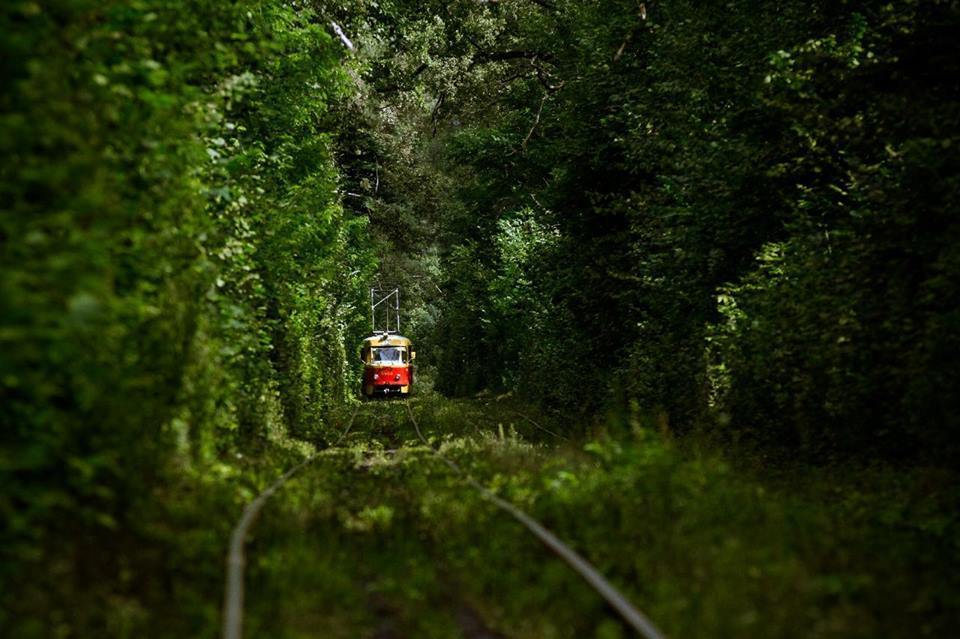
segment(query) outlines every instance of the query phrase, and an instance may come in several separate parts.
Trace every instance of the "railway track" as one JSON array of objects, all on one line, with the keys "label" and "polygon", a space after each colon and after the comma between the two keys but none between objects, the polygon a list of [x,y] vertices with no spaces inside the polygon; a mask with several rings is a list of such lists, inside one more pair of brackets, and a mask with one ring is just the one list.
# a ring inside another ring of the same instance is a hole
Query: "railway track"
[{"label": "railway track", "polygon": [[[227,561],[226,581],[223,611],[223,621],[221,635],[223,639],[242,639],[243,633],[244,586],[245,556],[245,546],[247,537],[260,512],[267,501],[273,495],[288,481],[304,468],[315,461],[323,450],[318,450],[303,461],[290,469],[277,479],[246,506],[232,532],[231,536]],[[336,448],[349,433],[360,409],[359,405],[351,414],[345,428],[335,441],[328,448]]]},{"label": "railway track", "polygon": [[487,500],[513,517],[575,571],[618,612],[622,619],[641,636],[647,639],[664,639],[664,636],[649,619],[628,601],[604,576],[585,559],[535,519],[514,505],[498,496],[467,473],[455,462],[433,447],[423,434],[420,429],[411,405],[407,403],[405,407],[409,417],[421,442],[430,448],[436,456],[465,482],[480,493]]},{"label": "railway track", "polygon": [[[627,600],[595,567],[543,525],[524,511],[497,495],[470,475],[458,464],[433,446],[421,430],[410,401],[404,403],[405,412],[419,440],[441,463],[447,467],[463,482],[500,510],[508,514],[573,570],[615,610],[622,620],[640,636],[646,639],[664,639],[664,635],[647,617]],[[358,406],[352,412],[343,431],[331,445],[313,454],[283,474],[247,505],[232,532],[227,563],[227,573],[223,614],[222,639],[243,639],[245,544],[247,536],[266,502],[303,469],[317,460],[323,451],[338,447],[350,432],[362,407]],[[381,413],[379,425],[382,430],[385,419],[391,418]]]}]

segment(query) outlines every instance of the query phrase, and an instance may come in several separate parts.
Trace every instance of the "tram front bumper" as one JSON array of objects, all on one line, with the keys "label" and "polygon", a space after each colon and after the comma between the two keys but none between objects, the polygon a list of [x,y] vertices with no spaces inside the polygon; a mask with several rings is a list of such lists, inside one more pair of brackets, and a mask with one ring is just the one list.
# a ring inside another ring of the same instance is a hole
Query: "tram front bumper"
[{"label": "tram front bumper", "polygon": [[409,395],[409,385],[367,385],[364,389],[364,394],[369,396]]}]

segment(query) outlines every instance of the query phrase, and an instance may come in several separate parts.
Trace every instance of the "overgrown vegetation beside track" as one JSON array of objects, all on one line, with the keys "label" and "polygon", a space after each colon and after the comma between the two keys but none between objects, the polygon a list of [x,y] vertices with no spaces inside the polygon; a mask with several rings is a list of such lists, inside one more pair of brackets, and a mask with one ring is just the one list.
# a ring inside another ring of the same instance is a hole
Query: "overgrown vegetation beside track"
[{"label": "overgrown vegetation beside track", "polygon": [[[763,481],[709,453],[698,454],[630,421],[605,424],[586,440],[561,443],[528,425],[515,411],[496,402],[450,401],[435,397],[413,400],[419,424],[433,444],[497,493],[529,512],[584,554],[671,637],[946,637],[955,626],[960,580],[940,558],[955,549],[958,523],[925,487],[944,479],[934,472],[892,473],[888,468],[824,477],[815,472],[793,472],[789,482]],[[400,403],[383,402],[364,407],[346,448],[326,454],[268,510],[250,547],[251,569],[248,590],[251,636],[284,637],[332,636],[463,637],[464,609],[482,619],[487,628],[513,638],[629,636],[599,596],[514,521],[482,499],[419,442]],[[861,487],[865,476],[877,479],[869,492]]]},{"label": "overgrown vegetation beside track", "polygon": [[[364,318],[357,303],[374,264],[362,236],[365,220],[346,216],[339,204],[330,108],[347,90],[339,45],[311,11],[281,3],[142,0],[135,2],[64,0],[50,3],[5,2],[0,11],[0,369],[0,634],[5,636],[70,637],[126,632],[126,619],[153,618],[159,611],[137,608],[141,596],[171,613],[178,595],[170,591],[177,570],[217,572],[221,563],[207,557],[234,504],[228,480],[241,469],[234,454],[256,454],[264,440],[306,434],[349,394],[345,346]],[[78,604],[89,589],[104,597]],[[184,525],[197,533],[179,538]],[[200,533],[194,517],[211,529]]]},{"label": "overgrown vegetation beside track", "polygon": [[[433,445],[498,494],[527,511],[584,555],[670,636],[808,637],[943,637],[956,630],[960,580],[943,557],[955,551],[960,522],[949,514],[960,498],[928,490],[952,479],[935,470],[903,472],[881,467],[825,475],[814,469],[793,469],[787,478],[763,479],[716,456],[667,439],[653,426],[622,415],[593,426],[590,437],[562,442],[529,422],[560,432],[564,424],[508,399],[454,400],[429,395],[412,400],[419,425]],[[478,626],[508,638],[622,638],[630,635],[595,592],[515,522],[457,477],[417,439],[401,402],[365,403],[342,447],[325,451],[267,504],[248,542],[246,636],[291,639],[314,637],[470,637]],[[114,548],[118,557],[134,557],[122,582],[95,580],[84,591],[61,590],[71,614],[59,621],[63,636],[165,637],[212,636],[219,631],[226,539],[244,503],[313,450],[310,445],[277,439],[256,452],[159,490],[137,529],[137,544]],[[353,407],[335,415],[319,433],[335,439]],[[16,636],[50,636],[37,623],[16,626]]]}]

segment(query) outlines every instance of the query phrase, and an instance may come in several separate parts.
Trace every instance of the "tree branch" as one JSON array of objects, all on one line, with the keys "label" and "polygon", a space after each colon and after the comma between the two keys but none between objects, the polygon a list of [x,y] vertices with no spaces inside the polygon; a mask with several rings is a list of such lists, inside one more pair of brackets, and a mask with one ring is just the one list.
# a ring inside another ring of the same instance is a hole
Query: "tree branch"
[{"label": "tree branch", "polygon": [[551,56],[542,52],[523,50],[489,51],[480,50],[478,54],[471,63],[469,68],[489,63],[521,59],[532,60],[538,59],[549,60]]},{"label": "tree branch", "polygon": [[[624,53],[629,43],[634,35],[638,25],[634,25],[627,33],[624,40],[613,57],[613,62],[618,62]],[[641,21],[645,21],[647,17],[647,12],[645,3],[640,3],[639,8],[639,16]]]},{"label": "tree branch", "polygon": [[550,94],[549,92],[545,92],[541,99],[540,103],[533,122],[530,129],[524,138],[521,144],[521,152],[526,154],[527,144],[539,123],[542,113],[544,105]]},{"label": "tree branch", "polygon": [[406,81],[402,82],[403,83],[398,82],[388,86],[378,91],[380,94],[385,94],[397,92],[402,90],[405,91],[411,89],[411,84],[429,67],[428,63],[424,62],[417,67]]},{"label": "tree branch", "polygon": [[334,31],[346,48],[353,52],[355,48],[351,40],[347,36],[341,27],[335,22],[331,21],[331,25]]},{"label": "tree branch", "polygon": [[555,85],[550,83],[549,78],[549,72],[544,69],[538,62],[537,59],[532,59],[530,65],[534,67],[536,74],[538,80],[545,90],[551,93],[558,91],[564,86],[565,82],[561,80],[558,84]]},{"label": "tree branch", "polygon": [[444,92],[439,96],[435,105],[432,110],[431,114],[432,130],[432,135],[435,136],[437,131],[439,110],[445,101],[446,93]]}]

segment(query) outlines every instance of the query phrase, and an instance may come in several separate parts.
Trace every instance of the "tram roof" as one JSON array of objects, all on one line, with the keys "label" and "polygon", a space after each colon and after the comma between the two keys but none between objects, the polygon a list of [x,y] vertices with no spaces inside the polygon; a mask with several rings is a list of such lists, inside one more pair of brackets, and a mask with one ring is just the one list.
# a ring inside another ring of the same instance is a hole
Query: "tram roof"
[{"label": "tram roof", "polygon": [[411,339],[395,333],[377,333],[364,338],[364,344],[374,346],[411,346]]}]

